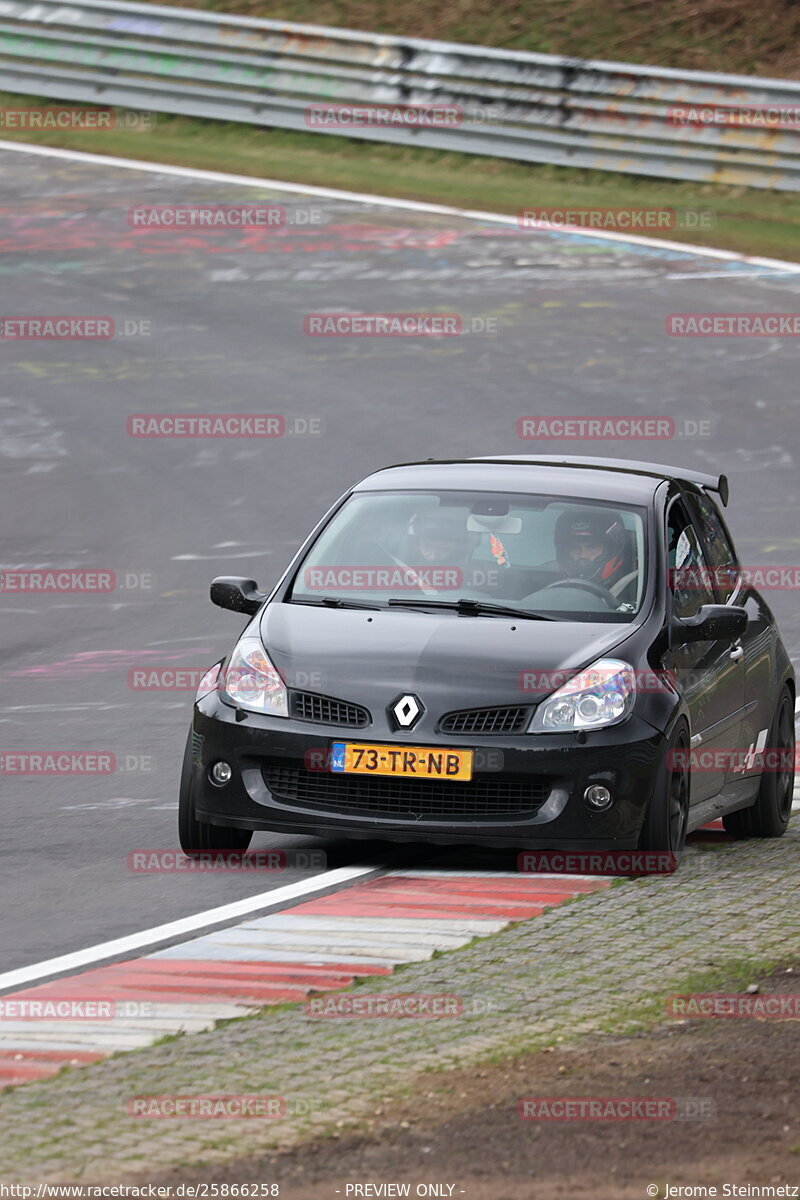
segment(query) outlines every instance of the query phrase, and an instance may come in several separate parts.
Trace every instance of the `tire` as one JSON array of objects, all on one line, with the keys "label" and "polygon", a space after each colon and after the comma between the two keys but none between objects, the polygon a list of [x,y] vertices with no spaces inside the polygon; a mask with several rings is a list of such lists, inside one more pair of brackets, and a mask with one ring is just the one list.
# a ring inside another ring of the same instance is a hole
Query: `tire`
[{"label": "tire", "polygon": [[225,851],[229,850],[242,851],[247,849],[252,838],[252,831],[244,829],[214,825],[198,820],[195,814],[193,791],[192,739],[190,730],[183,759],[180,783],[178,827],[180,847],[188,857],[194,857],[203,852],[214,850]]},{"label": "tire", "polygon": [[689,810],[688,731],[682,726],[672,735],[645,815],[639,840],[639,849],[647,851],[669,853],[677,859],[684,849],[687,833]]},{"label": "tire", "polygon": [[755,804],[748,808],[731,813],[723,817],[723,824],[726,831],[737,839],[754,838],[773,838],[783,836],[790,820],[794,781],[795,736],[793,698],[789,688],[784,688],[781,693],[769,733],[767,744],[768,749],[787,751],[787,764],[779,771],[763,771]]}]

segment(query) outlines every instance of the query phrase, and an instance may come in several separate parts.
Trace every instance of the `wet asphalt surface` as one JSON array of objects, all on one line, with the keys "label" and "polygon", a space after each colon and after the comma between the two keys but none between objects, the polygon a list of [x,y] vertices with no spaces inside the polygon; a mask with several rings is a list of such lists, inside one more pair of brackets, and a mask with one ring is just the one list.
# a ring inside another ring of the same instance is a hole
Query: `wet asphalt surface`
[{"label": "wet asphalt surface", "polygon": [[[0,510],[4,516],[0,569],[97,568],[116,572],[116,590],[96,595],[0,594],[0,749],[113,752],[118,767],[112,776],[0,777],[0,970],[12,969],[291,882],[302,873],[135,874],[126,859],[135,848],[174,848],[178,773],[191,710],[191,691],[133,691],[128,672],[139,668],[204,667],[226,651],[242,622],[208,603],[208,582],[217,574],[252,575],[267,589],[315,520],[357,478],[390,462],[541,450],[640,458],[730,474],[732,500],[727,514],[743,563],[793,565],[800,561],[797,394],[800,357],[793,339],[680,339],[666,336],[664,320],[671,312],[800,312],[800,276],[673,251],[611,243],[333,199],[320,199],[0,151],[0,282],[3,316],[104,315],[115,320],[120,335],[105,341],[0,341]],[[273,202],[286,208],[286,226],[244,232],[135,230],[127,222],[131,205]],[[146,413],[277,413],[303,432],[273,439],[137,439],[126,435],[127,416]],[[313,338],[303,332],[307,313],[341,311],[458,313],[466,332],[455,338]],[[669,416],[677,422],[675,438],[649,442],[521,442],[515,433],[520,416]],[[397,851],[258,834],[253,845],[326,850],[330,864],[394,861]],[[800,658],[800,619],[793,591],[767,592],[793,658]]]}]

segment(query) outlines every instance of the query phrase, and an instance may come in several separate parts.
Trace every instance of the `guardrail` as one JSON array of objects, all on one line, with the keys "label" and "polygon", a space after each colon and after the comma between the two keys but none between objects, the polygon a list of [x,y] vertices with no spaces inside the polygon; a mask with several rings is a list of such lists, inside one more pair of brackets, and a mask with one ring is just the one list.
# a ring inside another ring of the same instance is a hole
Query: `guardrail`
[{"label": "guardrail", "polygon": [[[113,0],[80,0],[70,3],[0,0],[0,89],[14,93],[317,132],[512,159],[688,180],[800,191],[800,83],[585,60],[265,20]],[[309,104],[370,106],[454,106],[463,111],[455,123],[353,127],[310,125]],[[792,112],[762,128],[722,122],[680,125],[669,112],[677,106],[706,106],[721,112],[772,107]]]}]

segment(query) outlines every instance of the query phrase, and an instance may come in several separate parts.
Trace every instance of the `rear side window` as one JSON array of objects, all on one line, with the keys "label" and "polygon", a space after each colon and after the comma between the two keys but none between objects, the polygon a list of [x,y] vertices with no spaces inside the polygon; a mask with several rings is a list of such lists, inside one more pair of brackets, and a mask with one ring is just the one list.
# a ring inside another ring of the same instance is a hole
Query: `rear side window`
[{"label": "rear side window", "polygon": [[736,589],[740,572],[735,552],[729,537],[714,503],[706,495],[692,495],[691,502],[695,519],[702,537],[718,594],[723,603],[728,601]]},{"label": "rear side window", "polygon": [[679,618],[687,618],[695,615],[701,606],[715,603],[716,599],[712,588],[710,571],[697,534],[686,511],[680,502],[674,502],[669,512],[667,533],[668,545],[668,577],[673,599],[673,612]]}]

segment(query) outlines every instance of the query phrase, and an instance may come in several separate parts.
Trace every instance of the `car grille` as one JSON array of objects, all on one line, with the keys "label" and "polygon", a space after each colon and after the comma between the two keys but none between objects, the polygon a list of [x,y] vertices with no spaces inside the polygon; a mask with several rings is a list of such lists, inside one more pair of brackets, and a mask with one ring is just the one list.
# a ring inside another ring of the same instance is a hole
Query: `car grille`
[{"label": "car grille", "polygon": [[439,725],[440,731],[457,734],[506,734],[523,732],[527,725],[530,710],[526,707],[507,707],[503,708],[477,709],[448,713],[441,718]]},{"label": "car grille", "polygon": [[323,809],[331,813],[362,814],[366,816],[381,816],[418,822],[428,820],[488,820],[513,817],[532,818],[547,800],[551,787],[550,780],[516,779],[505,777],[475,779],[469,782],[445,782],[438,780],[382,777],[351,776],[284,766],[265,765],[262,778],[278,802],[299,807]]},{"label": "car grille", "polygon": [[311,693],[292,691],[290,695],[290,715],[296,719],[321,724],[354,727],[364,727],[370,723],[370,714],[368,710],[359,705]]}]

